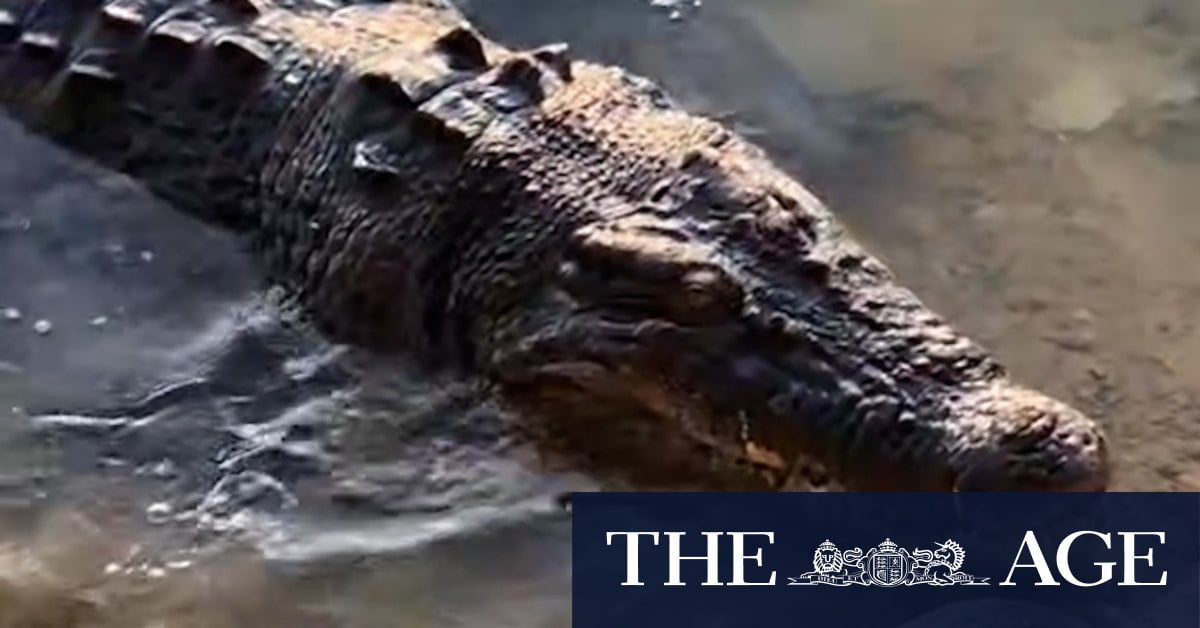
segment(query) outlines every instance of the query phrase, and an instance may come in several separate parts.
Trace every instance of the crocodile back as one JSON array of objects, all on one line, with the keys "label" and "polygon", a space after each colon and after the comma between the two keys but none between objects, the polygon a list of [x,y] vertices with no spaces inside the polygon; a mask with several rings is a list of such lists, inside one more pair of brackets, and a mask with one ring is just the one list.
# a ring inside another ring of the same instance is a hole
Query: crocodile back
[{"label": "crocodile back", "polygon": [[[132,176],[159,196],[196,216],[246,232],[261,226],[264,196],[278,185],[271,177],[282,178],[347,68],[346,58],[397,45],[397,38],[346,25],[339,9],[309,0],[289,0],[284,6],[257,0],[0,0],[0,105],[28,127],[104,165]],[[394,9],[413,18],[387,20],[392,29],[407,32],[409,45],[426,45],[410,35],[432,28],[447,30],[460,19],[454,11],[437,4],[409,2]]]}]

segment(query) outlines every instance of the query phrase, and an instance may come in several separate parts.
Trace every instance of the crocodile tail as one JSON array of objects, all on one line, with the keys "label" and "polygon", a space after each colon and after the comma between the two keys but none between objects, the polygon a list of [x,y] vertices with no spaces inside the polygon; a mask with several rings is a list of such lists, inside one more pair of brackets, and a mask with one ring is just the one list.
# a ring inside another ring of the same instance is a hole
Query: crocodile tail
[{"label": "crocodile tail", "polygon": [[228,227],[245,227],[252,219],[255,161],[265,159],[265,149],[248,130],[247,117],[261,100],[249,94],[259,89],[274,60],[275,48],[252,27],[262,14],[274,10],[265,0],[222,0],[183,2],[175,0],[0,0],[0,105],[28,128],[104,165],[133,176],[159,196],[193,214]]}]

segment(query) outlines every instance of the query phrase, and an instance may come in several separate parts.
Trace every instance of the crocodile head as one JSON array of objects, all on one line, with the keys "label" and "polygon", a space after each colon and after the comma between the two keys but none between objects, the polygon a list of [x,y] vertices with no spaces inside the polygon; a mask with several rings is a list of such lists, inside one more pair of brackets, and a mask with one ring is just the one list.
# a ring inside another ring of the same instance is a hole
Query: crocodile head
[{"label": "crocodile head", "polygon": [[828,485],[857,490],[1103,490],[1108,482],[1105,440],[1097,425],[1070,406],[1012,382],[995,360],[896,283],[888,270],[854,243],[817,199],[779,171],[755,148],[730,138],[681,155],[676,171],[634,210],[597,209],[548,263],[548,288],[499,326],[492,356],[496,377],[555,405],[557,421],[591,421],[587,431],[600,435],[622,414],[650,415],[708,447],[768,470],[785,486]]}]

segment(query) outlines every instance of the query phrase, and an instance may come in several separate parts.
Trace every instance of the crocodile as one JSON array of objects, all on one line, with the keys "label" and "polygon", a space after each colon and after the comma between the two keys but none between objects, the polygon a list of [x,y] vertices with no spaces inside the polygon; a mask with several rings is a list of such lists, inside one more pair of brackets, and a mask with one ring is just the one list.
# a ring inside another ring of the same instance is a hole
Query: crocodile
[{"label": "crocodile", "polygon": [[1064,403],[1014,382],[995,358],[932,311],[856,242],[819,199],[757,147],[715,121],[683,111],[653,82],[617,67],[576,60],[562,43],[513,50],[485,37],[451,6],[431,0],[340,7],[306,0],[0,0],[0,104],[25,127],[136,181],[177,208],[242,235],[271,283],[282,286],[313,324],[334,340],[411,360],[429,370],[487,380],[505,402],[597,438],[629,419],[651,422],[694,443],[703,455],[755,468],[775,487],[862,490],[1105,490],[1110,475],[1105,435],[1096,422]]}]

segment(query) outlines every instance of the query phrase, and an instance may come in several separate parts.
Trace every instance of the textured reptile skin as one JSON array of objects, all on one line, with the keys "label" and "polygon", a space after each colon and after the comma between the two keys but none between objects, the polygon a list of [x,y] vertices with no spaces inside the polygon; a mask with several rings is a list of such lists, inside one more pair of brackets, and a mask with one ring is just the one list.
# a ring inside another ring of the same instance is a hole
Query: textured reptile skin
[{"label": "textured reptile skin", "polygon": [[286,286],[323,330],[341,340],[490,378],[508,398],[585,433],[601,433],[619,418],[662,422],[720,456],[758,466],[782,487],[826,483],[865,489],[1102,489],[1108,479],[1104,439],[1097,425],[1066,405],[1014,384],[991,357],[932,313],[847,235],[824,206],[757,149],[716,123],[678,110],[652,83],[622,70],[574,61],[562,45],[514,52],[481,37],[451,7],[419,2],[339,8],[310,4],[270,5],[262,0],[0,0],[0,101],[16,119],[80,153],[128,174],[181,209],[245,233],[273,280]]}]

